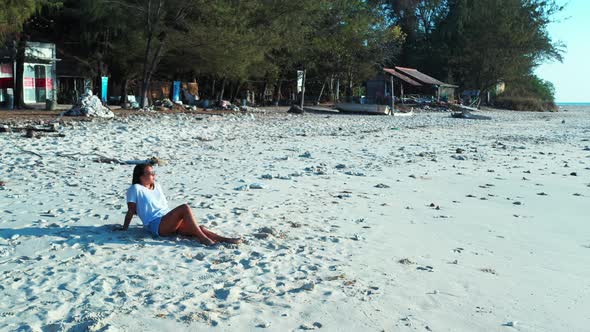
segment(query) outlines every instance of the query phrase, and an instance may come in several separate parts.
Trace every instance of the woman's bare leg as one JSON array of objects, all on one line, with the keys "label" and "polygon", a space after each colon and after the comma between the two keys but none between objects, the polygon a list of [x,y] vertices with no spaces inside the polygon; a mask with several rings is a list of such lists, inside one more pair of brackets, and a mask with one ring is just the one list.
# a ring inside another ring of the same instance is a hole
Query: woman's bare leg
[{"label": "woman's bare leg", "polygon": [[236,244],[240,243],[243,240],[240,238],[229,238],[221,236],[207,229],[203,226],[199,226],[202,232],[209,238],[216,242],[222,242]]},{"label": "woman's bare leg", "polygon": [[215,243],[215,241],[207,236],[200,228],[190,208],[187,204],[183,204],[172,210],[161,218],[161,222],[159,228],[159,232],[161,236],[169,236],[177,233],[183,235],[196,237],[202,244],[211,245]]}]

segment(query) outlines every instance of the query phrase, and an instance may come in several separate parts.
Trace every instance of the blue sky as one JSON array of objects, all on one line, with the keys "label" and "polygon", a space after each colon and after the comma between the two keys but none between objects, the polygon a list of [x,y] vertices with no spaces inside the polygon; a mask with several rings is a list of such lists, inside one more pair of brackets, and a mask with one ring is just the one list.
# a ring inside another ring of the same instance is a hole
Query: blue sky
[{"label": "blue sky", "polygon": [[557,17],[559,22],[551,24],[549,28],[550,35],[554,40],[563,42],[567,46],[563,63],[556,62],[543,64],[536,71],[538,76],[553,83],[556,89],[556,102],[590,102],[590,85],[589,81],[590,75],[590,44],[590,1],[586,0],[558,0],[558,4],[565,4],[567,8]]}]

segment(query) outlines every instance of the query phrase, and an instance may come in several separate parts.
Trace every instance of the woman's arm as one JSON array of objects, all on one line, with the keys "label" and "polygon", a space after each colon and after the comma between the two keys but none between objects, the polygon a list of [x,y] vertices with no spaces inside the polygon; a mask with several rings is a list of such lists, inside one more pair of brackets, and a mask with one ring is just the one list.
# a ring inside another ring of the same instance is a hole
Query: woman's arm
[{"label": "woman's arm", "polygon": [[124,224],[122,230],[126,231],[128,228],[131,221],[133,217],[136,213],[136,203],[129,202],[127,203],[128,207],[128,210],[125,216]]}]

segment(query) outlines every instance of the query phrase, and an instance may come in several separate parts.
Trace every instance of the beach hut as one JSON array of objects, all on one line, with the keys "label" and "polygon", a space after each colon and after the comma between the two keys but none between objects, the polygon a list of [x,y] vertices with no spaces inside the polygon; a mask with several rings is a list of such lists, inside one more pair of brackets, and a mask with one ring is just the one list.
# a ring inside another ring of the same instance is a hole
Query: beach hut
[{"label": "beach hut", "polygon": [[383,68],[384,74],[373,80],[367,82],[367,100],[373,100],[377,103],[384,103],[391,104],[391,94],[398,96],[402,102],[406,100],[406,93],[425,96],[432,96],[436,101],[453,99],[457,86],[443,82],[419,71],[413,68],[402,67],[396,66],[395,68]]}]

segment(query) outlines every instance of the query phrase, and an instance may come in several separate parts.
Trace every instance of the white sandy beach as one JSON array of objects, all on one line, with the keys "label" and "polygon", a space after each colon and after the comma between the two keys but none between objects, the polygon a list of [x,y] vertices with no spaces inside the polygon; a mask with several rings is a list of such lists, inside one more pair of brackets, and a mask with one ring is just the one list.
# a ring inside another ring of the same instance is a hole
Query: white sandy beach
[{"label": "white sandy beach", "polygon": [[[0,134],[0,214],[0,331],[291,331],[316,329],[327,331],[590,331],[590,110],[571,108],[567,112],[551,113],[486,112],[491,121],[453,119],[447,114],[419,114],[410,118],[359,115],[262,113],[215,116],[185,114],[154,117],[136,116],[74,124],[63,128],[64,137],[23,138],[20,133]],[[205,247],[188,238],[154,238],[144,230],[136,216],[128,232],[112,232],[113,225],[122,224],[126,210],[125,193],[130,184],[133,166],[92,162],[95,154],[126,160],[157,156],[170,162],[154,169],[171,205],[190,203],[201,223],[224,235],[243,235],[246,242],[236,247]]]}]

